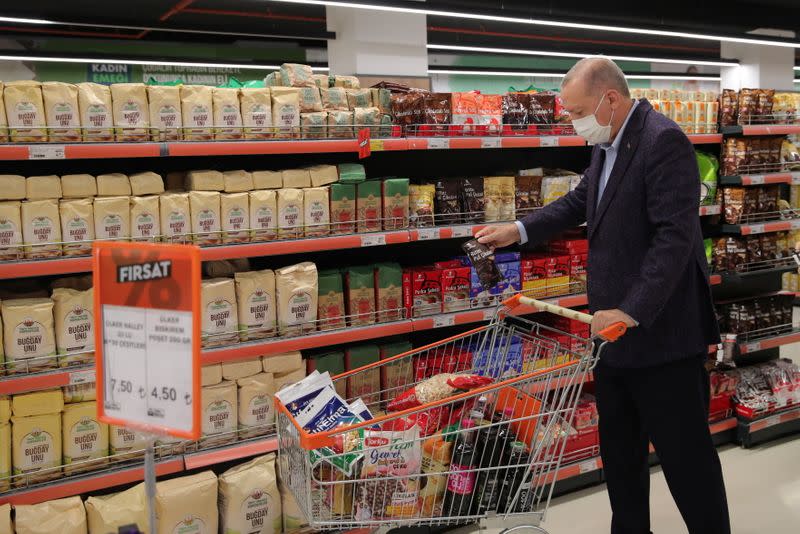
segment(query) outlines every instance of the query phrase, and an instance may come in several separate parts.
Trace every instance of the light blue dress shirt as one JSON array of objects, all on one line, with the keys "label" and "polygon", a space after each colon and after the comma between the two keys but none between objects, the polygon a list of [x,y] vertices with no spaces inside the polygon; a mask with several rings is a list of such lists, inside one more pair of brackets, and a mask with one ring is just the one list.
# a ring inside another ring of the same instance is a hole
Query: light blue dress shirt
[{"label": "light blue dress shirt", "polygon": [[[631,117],[639,102],[638,100],[634,99],[633,104],[625,120],[612,143],[599,144],[600,148],[605,151],[605,159],[602,171],[600,177],[597,199],[597,203],[599,204],[613,169],[624,132]],[[519,231],[520,237],[519,244],[525,244],[528,240],[527,232],[521,221],[515,221]]]}]

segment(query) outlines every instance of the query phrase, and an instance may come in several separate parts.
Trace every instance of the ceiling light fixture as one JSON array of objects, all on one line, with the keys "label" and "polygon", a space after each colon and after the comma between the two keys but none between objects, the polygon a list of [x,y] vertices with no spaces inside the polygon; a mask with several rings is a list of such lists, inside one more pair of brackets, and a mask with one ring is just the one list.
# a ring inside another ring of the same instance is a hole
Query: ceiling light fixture
[{"label": "ceiling light fixture", "polygon": [[[567,73],[542,72],[502,71],[497,71],[449,69],[428,69],[429,74],[467,75],[482,76],[530,77],[555,78],[563,78]],[[652,74],[625,74],[626,79],[643,80],[665,80],[688,81],[720,81],[720,76],[675,75],[669,74],[661,75],[654,73]]]},{"label": "ceiling light fixture", "polygon": [[[235,68],[252,69],[275,70],[280,69],[279,65],[244,64],[226,63],[218,63],[179,61],[143,60],[133,59],[107,58],[50,57],[44,56],[0,55],[0,61],[29,61],[44,62],[67,63],[108,63],[138,65],[171,66],[188,67],[221,68]],[[329,72],[329,67],[311,67],[313,71],[325,72]]]},{"label": "ceiling light fixture", "polygon": [[783,41],[686,32],[681,31],[640,28],[538,19],[533,19],[472,13],[457,12],[429,9],[343,2],[324,0],[267,0],[267,1],[287,3],[337,7],[372,10],[388,12],[406,13],[486,21],[511,23],[601,31],[691,39],[775,46],[793,48],[800,48],[800,42]]},{"label": "ceiling light fixture", "polygon": [[[554,57],[577,58],[593,57],[599,54],[574,53],[547,51],[540,51],[520,49],[496,48],[487,47],[452,45],[435,44],[426,44],[427,48],[431,50],[458,51],[500,54],[523,55]],[[694,65],[729,67],[734,67],[739,66],[739,62],[729,61],[695,60],[687,59],[674,59],[608,55],[603,54],[602,56],[612,60],[649,62],[660,63]]]},{"label": "ceiling light fixture", "polygon": [[43,19],[20,18],[16,17],[10,17],[0,16],[0,22],[10,23],[29,24],[56,24],[55,22]]}]

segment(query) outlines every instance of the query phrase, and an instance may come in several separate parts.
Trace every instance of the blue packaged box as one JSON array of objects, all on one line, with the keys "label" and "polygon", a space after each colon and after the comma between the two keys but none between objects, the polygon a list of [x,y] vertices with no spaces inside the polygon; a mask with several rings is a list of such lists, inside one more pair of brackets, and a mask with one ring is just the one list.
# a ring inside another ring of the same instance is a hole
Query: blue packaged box
[{"label": "blue packaged box", "polygon": [[495,263],[504,263],[511,262],[520,261],[521,256],[520,252],[503,252],[499,253],[495,253]]},{"label": "blue packaged box", "polygon": [[522,290],[521,279],[520,261],[498,263],[497,265],[503,279],[499,284],[490,290],[491,295],[498,295],[498,300],[512,296]]},{"label": "blue packaged box", "polygon": [[481,308],[495,306],[498,302],[498,297],[496,296],[495,287],[490,290],[485,290],[482,285],[479,277],[475,268],[473,266],[470,270],[470,308]]}]

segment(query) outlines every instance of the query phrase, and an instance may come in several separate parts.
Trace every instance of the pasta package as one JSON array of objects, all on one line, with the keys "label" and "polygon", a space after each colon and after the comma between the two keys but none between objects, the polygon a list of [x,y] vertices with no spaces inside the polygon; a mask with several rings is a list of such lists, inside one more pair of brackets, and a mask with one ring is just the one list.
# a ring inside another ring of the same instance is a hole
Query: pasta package
[{"label": "pasta package", "polygon": [[42,142],[47,141],[46,119],[42,93],[41,83],[33,80],[5,82],[3,92],[3,97],[9,130],[9,137],[12,142]]},{"label": "pasta package", "polygon": [[215,87],[212,92],[213,100],[213,108],[214,134],[215,139],[239,139],[243,138],[242,121],[239,99],[239,89],[235,88],[223,88]]},{"label": "pasta package", "polygon": [[148,140],[150,136],[149,108],[147,96],[146,87],[143,83],[119,83],[111,85],[111,90],[116,141],[141,141]]},{"label": "pasta package", "polygon": [[168,141],[179,140],[182,127],[182,117],[180,93],[180,86],[159,86],[147,86],[147,91],[149,102],[150,123],[153,130],[153,140]]},{"label": "pasta package", "polygon": [[67,83],[50,81],[42,83],[42,92],[46,121],[49,128],[49,140],[53,142],[76,142],[81,140],[80,124],[77,86]]},{"label": "pasta package", "polygon": [[78,103],[80,115],[80,122],[83,129],[83,140],[91,142],[106,142],[114,140],[113,122],[113,109],[110,88],[106,85],[89,82],[77,83],[78,93]]}]

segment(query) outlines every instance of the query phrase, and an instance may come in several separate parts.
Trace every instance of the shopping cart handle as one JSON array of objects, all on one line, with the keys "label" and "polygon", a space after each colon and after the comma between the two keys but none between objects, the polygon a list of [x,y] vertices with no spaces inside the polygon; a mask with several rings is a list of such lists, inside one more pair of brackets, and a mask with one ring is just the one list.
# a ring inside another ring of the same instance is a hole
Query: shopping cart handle
[{"label": "shopping cart handle", "polygon": [[623,335],[624,335],[627,329],[627,325],[623,322],[617,322],[606,328],[598,333],[597,336],[606,341],[612,342],[616,341]]}]

